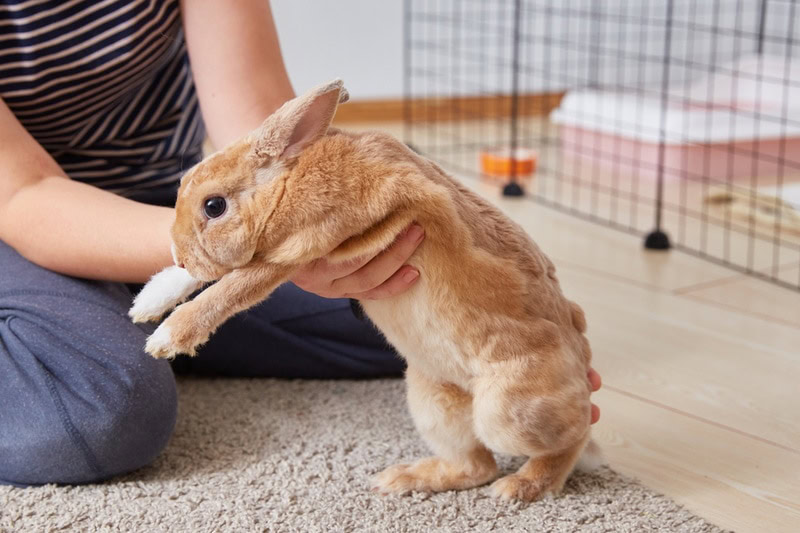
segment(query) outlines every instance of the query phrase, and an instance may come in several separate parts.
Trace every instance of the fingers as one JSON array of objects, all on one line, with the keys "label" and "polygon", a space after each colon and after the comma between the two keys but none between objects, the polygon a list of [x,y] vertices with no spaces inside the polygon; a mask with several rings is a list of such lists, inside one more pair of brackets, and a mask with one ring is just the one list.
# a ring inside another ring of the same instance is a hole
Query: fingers
[{"label": "fingers", "polygon": [[403,292],[416,282],[419,277],[419,271],[408,265],[404,265],[387,280],[379,286],[367,291],[349,296],[361,300],[379,299],[394,296]]},{"label": "fingers", "polygon": [[602,381],[600,375],[592,368],[590,368],[587,375],[590,383],[592,392],[594,392],[600,389],[602,385]]},{"label": "fingers", "polygon": [[[420,273],[408,265],[402,268],[404,264],[414,252],[424,238],[424,230],[418,224],[413,224],[406,233],[401,235],[393,244],[356,271],[333,281],[330,288],[332,293],[354,298],[375,298],[389,296],[402,292],[414,282]],[[416,276],[411,273],[410,268]]]},{"label": "fingers", "polygon": [[[595,392],[600,389],[602,385],[602,381],[600,375],[591,367],[587,373],[587,377],[589,382],[591,391]],[[595,424],[599,420],[600,416],[600,410],[598,406],[594,404],[591,404],[591,424]]]},{"label": "fingers", "polygon": [[304,290],[326,297],[340,297],[340,295],[335,295],[331,290],[331,284],[333,280],[344,277],[358,270],[374,258],[369,256],[362,257],[339,263],[332,264],[328,262],[326,258],[321,258],[310,263],[297,271],[293,276],[291,281]]},{"label": "fingers", "polygon": [[338,263],[330,263],[324,257],[314,261],[295,272],[291,279],[297,286],[306,291],[328,298],[340,298],[344,295],[335,293],[331,286],[334,280],[345,277],[355,272],[372,260],[374,256],[365,256]]},{"label": "fingers", "polygon": [[419,276],[419,272],[411,266],[404,264],[414,252],[424,238],[424,231],[416,222],[398,236],[391,246],[379,254],[373,257],[366,256],[342,263],[331,264],[324,257],[298,270],[291,279],[300,289],[328,298],[336,298],[349,297],[361,299],[374,299],[393,296],[402,292],[411,286]]}]

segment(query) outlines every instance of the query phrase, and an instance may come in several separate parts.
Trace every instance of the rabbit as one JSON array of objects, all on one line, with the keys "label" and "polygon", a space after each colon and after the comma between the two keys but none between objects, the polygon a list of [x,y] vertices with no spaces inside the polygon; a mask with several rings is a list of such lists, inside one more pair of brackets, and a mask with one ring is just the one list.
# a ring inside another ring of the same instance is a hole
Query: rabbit
[{"label": "rabbit", "polygon": [[260,302],[304,264],[323,257],[334,263],[375,255],[388,247],[413,221],[424,227],[426,238],[408,261],[421,273],[419,281],[403,294],[384,299],[361,301],[364,312],[407,363],[406,379],[408,406],[417,429],[436,455],[410,464],[393,465],[373,477],[374,489],[386,493],[464,489],[486,484],[499,476],[493,452],[529,457],[517,472],[496,480],[490,488],[496,497],[528,501],[559,492],[590,440],[590,393],[587,377],[591,356],[583,310],[562,294],[553,264],[516,223],[436,166],[384,132],[349,133],[330,126],[338,104],[348,99],[341,81],[336,79],[284,104],[249,135],[197,164],[181,179],[172,234],[175,265],[156,275],[138,295],[129,313],[135,322],[156,320],[207,283],[215,282],[171,313],[147,340],[146,351],[159,359],[191,354],[229,317]]}]

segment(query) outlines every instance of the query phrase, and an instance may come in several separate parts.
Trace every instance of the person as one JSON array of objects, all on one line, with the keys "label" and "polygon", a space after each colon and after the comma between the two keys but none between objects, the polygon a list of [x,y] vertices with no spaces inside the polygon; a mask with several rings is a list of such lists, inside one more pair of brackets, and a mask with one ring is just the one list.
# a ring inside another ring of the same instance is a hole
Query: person
[{"label": "person", "polygon": [[[366,378],[401,375],[404,365],[369,322],[355,316],[350,299],[386,298],[408,289],[420,276],[406,261],[424,238],[424,230],[415,224],[379,255],[336,267],[322,259],[303,268],[265,302],[225,323],[194,358],[181,357],[171,366],[142,352],[150,328],[134,325],[127,316],[135,287],[172,262],[169,235],[178,181],[185,170],[201,160],[204,138],[219,149],[249,132],[294,94],[283,61],[268,1],[242,0],[232,3],[209,0],[4,0],[0,5],[0,406],[0,484],[86,483],[101,480],[145,466],[166,446],[177,416],[174,371],[220,376],[264,376],[286,378]],[[599,375],[589,373],[593,389],[599,387]]]}]

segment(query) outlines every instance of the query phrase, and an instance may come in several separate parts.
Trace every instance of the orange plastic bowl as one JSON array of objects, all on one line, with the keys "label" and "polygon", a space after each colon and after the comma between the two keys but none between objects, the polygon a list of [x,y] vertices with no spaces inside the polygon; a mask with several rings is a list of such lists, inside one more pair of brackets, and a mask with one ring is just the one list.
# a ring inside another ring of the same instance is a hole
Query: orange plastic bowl
[{"label": "orange plastic bowl", "polygon": [[536,153],[529,149],[519,148],[514,151],[514,157],[511,157],[511,150],[507,148],[495,149],[485,150],[481,152],[481,169],[484,174],[491,177],[502,178],[511,177],[513,168],[515,176],[520,177],[529,177],[535,172],[537,160]]}]

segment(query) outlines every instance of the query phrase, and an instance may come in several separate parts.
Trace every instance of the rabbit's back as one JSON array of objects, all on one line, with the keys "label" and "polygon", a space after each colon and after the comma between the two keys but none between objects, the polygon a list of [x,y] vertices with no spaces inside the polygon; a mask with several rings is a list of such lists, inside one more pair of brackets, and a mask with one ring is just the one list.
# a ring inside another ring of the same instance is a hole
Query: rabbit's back
[{"label": "rabbit's back", "polygon": [[553,343],[561,345],[558,367],[569,367],[569,374],[584,376],[590,356],[582,310],[563,295],[552,263],[522,229],[498,209],[459,183],[434,163],[414,153],[390,135],[370,134],[365,140],[371,152],[404,168],[411,164],[417,172],[396,172],[410,183],[404,184],[417,195],[416,220],[426,229],[426,239],[408,262],[421,271],[420,281],[409,291],[388,301],[364,302],[365,310],[387,337],[409,361],[419,359],[414,365],[430,365],[429,372],[439,374],[457,382],[456,375],[467,381],[477,372],[475,366],[491,359],[514,358],[529,353],[540,353]]},{"label": "rabbit's back", "polygon": [[[359,149],[370,157],[381,162],[392,161],[396,167],[405,169],[392,174],[393,178],[401,177],[407,181],[406,185],[415,191],[426,190],[420,182],[427,182],[435,185],[437,191],[445,191],[454,209],[454,214],[467,232],[470,246],[483,250],[495,257],[511,260],[519,270],[535,278],[554,270],[553,265],[521,227],[489,202],[467,188],[432,161],[415,153],[393,136],[380,132],[370,132],[365,134],[346,134],[358,139]],[[439,208],[438,212],[443,218],[451,213]],[[416,172],[405,171],[410,165]]]}]

